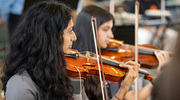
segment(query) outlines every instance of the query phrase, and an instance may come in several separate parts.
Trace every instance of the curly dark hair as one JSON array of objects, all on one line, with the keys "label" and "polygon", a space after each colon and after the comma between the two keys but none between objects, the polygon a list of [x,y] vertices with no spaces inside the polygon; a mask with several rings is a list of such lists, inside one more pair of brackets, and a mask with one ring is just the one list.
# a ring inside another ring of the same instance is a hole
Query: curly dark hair
[{"label": "curly dark hair", "polygon": [[58,100],[56,99],[64,100],[68,100],[72,99],[73,93],[73,88],[71,84],[66,71],[66,64],[63,49],[63,31],[67,28],[68,24],[72,17],[71,13],[71,9],[65,5],[54,1],[49,2],[41,2],[37,3],[30,8],[23,16],[21,20],[16,29],[10,38],[10,47],[7,55],[5,59],[5,65],[3,71],[4,75],[1,79],[3,84],[3,90],[6,91],[6,85],[8,81],[11,77],[17,73],[21,73],[26,70],[34,82],[41,88],[42,92],[42,96],[43,100]]}]

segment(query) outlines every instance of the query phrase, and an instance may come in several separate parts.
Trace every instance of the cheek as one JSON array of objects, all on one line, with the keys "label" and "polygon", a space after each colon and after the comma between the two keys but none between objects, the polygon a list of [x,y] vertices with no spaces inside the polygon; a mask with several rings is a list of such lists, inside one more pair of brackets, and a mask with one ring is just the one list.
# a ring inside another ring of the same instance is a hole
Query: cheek
[{"label": "cheek", "polygon": [[102,31],[99,35],[99,40],[100,46],[101,48],[105,48],[106,44],[105,38],[105,34],[104,36]]},{"label": "cheek", "polygon": [[99,36],[99,40],[102,41],[103,41],[105,36],[104,37],[104,32],[102,31],[100,31],[98,32]]},{"label": "cheek", "polygon": [[69,36],[70,37],[67,33],[65,36],[64,34],[64,44],[67,44],[69,40]]},{"label": "cheek", "polygon": [[66,50],[68,45],[68,40],[67,35],[63,35],[63,40],[64,38],[63,45],[63,50]]},{"label": "cheek", "polygon": [[103,44],[105,40],[104,39],[101,35],[99,38],[100,44],[101,46]]}]

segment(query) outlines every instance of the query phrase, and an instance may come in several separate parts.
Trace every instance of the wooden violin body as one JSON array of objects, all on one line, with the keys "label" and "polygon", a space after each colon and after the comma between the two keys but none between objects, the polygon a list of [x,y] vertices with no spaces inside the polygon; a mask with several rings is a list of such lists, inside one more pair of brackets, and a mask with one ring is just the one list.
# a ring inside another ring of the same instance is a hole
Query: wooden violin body
[{"label": "wooden violin body", "polygon": [[[84,78],[85,80],[86,76],[99,76],[98,65],[95,57],[90,57],[88,62],[87,59],[84,55],[78,53],[79,56],[78,57],[74,57],[66,56],[67,70],[68,75],[69,77],[78,78],[80,77]],[[125,70],[115,67],[111,66],[107,64],[103,64],[104,67],[105,79],[108,81],[116,83],[121,82],[123,78],[125,75]],[[80,75],[81,72],[81,76]]]},{"label": "wooden violin body", "polygon": [[[97,65],[96,55],[92,56],[89,58],[84,55],[77,52],[75,52],[75,53],[64,56],[66,57],[67,68],[66,69],[69,77],[74,78],[81,78],[86,79],[86,76],[99,76],[98,63]],[[117,83],[121,82],[124,77],[127,70],[119,67],[119,64],[122,64],[122,62],[117,61],[105,56],[102,57],[102,58],[104,73],[106,82],[107,81],[111,81],[109,82]],[[140,74],[144,74],[147,78],[145,79],[151,80],[154,78],[147,72],[140,69],[139,72]]]}]

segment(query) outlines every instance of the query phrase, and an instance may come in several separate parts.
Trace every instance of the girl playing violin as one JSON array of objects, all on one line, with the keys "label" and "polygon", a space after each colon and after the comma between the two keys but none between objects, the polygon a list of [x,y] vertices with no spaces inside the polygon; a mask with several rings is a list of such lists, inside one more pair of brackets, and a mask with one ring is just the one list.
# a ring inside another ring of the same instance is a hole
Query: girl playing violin
[{"label": "girl playing violin", "polygon": [[[31,7],[23,16],[18,26],[13,34],[10,39],[10,47],[7,55],[5,60],[5,64],[3,72],[3,77],[1,78],[3,85],[3,89],[5,92],[6,100],[74,100],[72,99],[79,100],[87,100],[87,96],[83,93],[82,97],[78,96],[75,96],[71,82],[67,74],[66,69],[66,63],[64,54],[69,53],[73,43],[76,39],[76,35],[73,31],[73,24],[72,20],[71,11],[68,7],[60,3],[56,2],[39,2]],[[118,94],[116,98],[112,98],[115,100],[117,97],[122,100],[129,89],[132,83],[138,74],[138,72],[140,65],[136,63],[129,61],[126,65],[122,65],[119,67],[128,68],[128,72],[126,75],[126,77],[122,83],[122,85],[117,94]],[[135,68],[131,68],[130,63]]]},{"label": "girl playing violin", "polygon": [[[114,27],[114,22],[115,24],[114,18],[109,12],[97,6],[91,5],[90,6],[86,6],[79,14],[77,18],[77,19],[74,31],[75,31],[77,37],[77,41],[74,43],[73,47],[74,49],[78,49],[80,51],[88,51],[95,52],[94,42],[93,38],[91,22],[91,16],[96,17],[97,21],[97,34],[99,34],[99,38],[100,48],[102,49],[107,47],[109,43],[109,40],[113,38],[114,36],[112,32]],[[85,86],[86,93],[90,100],[92,100],[95,98],[102,98],[100,94],[101,94],[99,83],[99,79],[95,77],[90,77],[92,76],[88,77],[87,77],[84,84]],[[106,90],[110,90],[108,92],[109,98],[113,98],[116,93],[116,97],[118,95],[117,92],[122,85],[121,83],[107,83],[110,84],[106,87],[110,88]],[[150,95],[152,86],[153,85],[149,84],[141,91],[140,92],[140,99],[148,99],[146,98]],[[169,60],[166,56],[170,56],[166,53],[164,52],[157,53],[158,52],[155,53],[159,60],[160,64],[164,64],[165,63]],[[131,100],[134,98],[134,92],[132,91],[128,92],[125,96],[127,100],[128,98]],[[99,91],[99,95],[98,92],[93,92],[95,91]]]}]

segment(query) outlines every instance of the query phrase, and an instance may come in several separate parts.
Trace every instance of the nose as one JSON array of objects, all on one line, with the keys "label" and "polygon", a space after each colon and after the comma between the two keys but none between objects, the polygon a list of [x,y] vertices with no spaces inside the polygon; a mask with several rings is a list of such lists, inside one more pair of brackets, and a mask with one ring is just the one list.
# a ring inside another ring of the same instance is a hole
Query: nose
[{"label": "nose", "polygon": [[109,38],[114,38],[113,32],[111,30],[108,35]]},{"label": "nose", "polygon": [[73,34],[72,39],[72,41],[76,41],[77,39],[75,32],[73,30],[72,36]]}]

